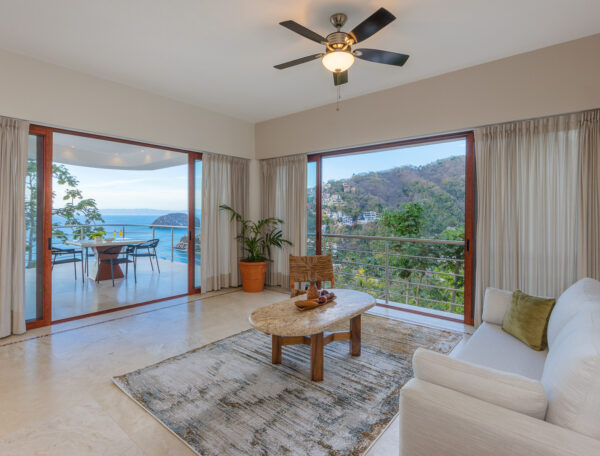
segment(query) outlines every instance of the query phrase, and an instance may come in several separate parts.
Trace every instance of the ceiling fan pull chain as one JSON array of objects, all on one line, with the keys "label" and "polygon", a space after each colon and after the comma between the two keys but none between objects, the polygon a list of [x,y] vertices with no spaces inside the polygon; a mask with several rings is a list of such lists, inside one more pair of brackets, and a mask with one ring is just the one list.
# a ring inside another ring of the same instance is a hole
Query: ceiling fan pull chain
[{"label": "ceiling fan pull chain", "polygon": [[339,105],[340,105],[341,93],[341,88],[339,85],[337,88],[337,98],[336,111],[338,111],[340,110]]}]

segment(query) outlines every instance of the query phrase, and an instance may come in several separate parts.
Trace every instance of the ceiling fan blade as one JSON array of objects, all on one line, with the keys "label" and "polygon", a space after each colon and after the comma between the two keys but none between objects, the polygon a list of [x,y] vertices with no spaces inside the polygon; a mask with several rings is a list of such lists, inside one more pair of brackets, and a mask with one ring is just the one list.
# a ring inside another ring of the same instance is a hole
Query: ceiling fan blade
[{"label": "ceiling fan blade", "polygon": [[326,44],[327,40],[322,36],[299,24],[291,20],[280,22],[280,26],[281,25],[311,40],[321,44]]},{"label": "ceiling fan blade", "polygon": [[309,56],[290,61],[280,64],[274,66],[274,68],[279,69],[283,69],[311,61],[321,57],[324,54],[318,53],[320,54],[316,54]]},{"label": "ceiling fan blade", "polygon": [[394,15],[384,8],[381,8],[354,28],[349,34],[352,39],[357,43],[365,40],[377,32],[396,19]]},{"label": "ceiling fan blade", "polygon": [[353,52],[356,58],[373,62],[386,64],[398,66],[403,66],[408,59],[409,55],[386,51],[374,49],[362,48],[364,49],[358,49]]},{"label": "ceiling fan blade", "polygon": [[347,71],[336,73],[331,73],[333,74],[334,84],[336,86],[344,84],[348,82],[348,71],[346,70]]}]

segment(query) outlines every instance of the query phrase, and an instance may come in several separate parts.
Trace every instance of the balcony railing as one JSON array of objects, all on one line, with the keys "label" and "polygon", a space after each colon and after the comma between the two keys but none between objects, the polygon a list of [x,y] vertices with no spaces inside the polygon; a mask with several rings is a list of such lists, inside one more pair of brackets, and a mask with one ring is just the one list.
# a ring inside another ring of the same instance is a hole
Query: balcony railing
[{"label": "balcony railing", "polygon": [[[178,260],[183,262],[187,261],[187,252],[188,226],[130,224],[108,224],[86,225],[53,225],[53,230],[59,229],[65,233],[69,240],[87,238],[85,233],[87,228],[94,230],[101,229],[107,233],[104,237],[110,238],[151,239],[158,238],[160,241],[157,247],[157,253],[161,259],[171,259],[171,262]],[[57,236],[53,235],[53,245],[60,245],[61,241]],[[196,237],[200,232],[200,227],[195,227]],[[196,249],[199,250],[199,243],[196,243]]]},{"label": "balcony railing", "polygon": [[[376,297],[380,303],[399,308],[411,306],[460,315],[464,314],[464,240],[421,239],[352,235],[322,234],[322,253],[332,253],[336,282],[336,286],[362,290]],[[309,254],[314,254],[315,234],[309,234],[308,249]]]}]

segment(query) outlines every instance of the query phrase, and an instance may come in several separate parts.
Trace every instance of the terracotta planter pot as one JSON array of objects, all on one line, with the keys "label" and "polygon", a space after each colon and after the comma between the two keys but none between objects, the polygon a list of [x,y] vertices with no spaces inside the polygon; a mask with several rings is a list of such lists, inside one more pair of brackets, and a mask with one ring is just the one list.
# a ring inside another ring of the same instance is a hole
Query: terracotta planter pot
[{"label": "terracotta planter pot", "polygon": [[239,261],[240,270],[241,274],[243,291],[248,292],[259,292],[264,290],[267,262],[249,262]]}]

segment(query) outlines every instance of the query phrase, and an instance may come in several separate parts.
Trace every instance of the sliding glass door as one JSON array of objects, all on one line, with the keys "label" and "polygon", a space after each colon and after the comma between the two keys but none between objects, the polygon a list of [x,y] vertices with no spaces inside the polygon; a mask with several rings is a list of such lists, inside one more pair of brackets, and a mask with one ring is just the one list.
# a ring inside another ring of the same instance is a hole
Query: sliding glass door
[{"label": "sliding glass door", "polygon": [[190,195],[188,212],[189,212],[188,250],[189,266],[188,272],[189,292],[194,293],[199,292],[201,287],[201,264],[200,260],[201,256],[200,238],[202,199],[202,163],[200,154],[190,153],[188,157],[189,161],[189,178],[190,186],[189,191]]},{"label": "sliding glass door", "polygon": [[28,142],[28,156],[25,187],[25,213],[26,235],[25,258],[26,320],[29,326],[41,326],[51,318],[45,303],[45,278],[47,266],[47,247],[44,225],[45,218],[44,213],[46,193],[45,184],[45,152],[51,143],[51,139],[43,129],[32,129]]},{"label": "sliding glass door", "polygon": [[202,154],[44,127],[31,126],[26,184],[26,320],[30,328],[168,299],[200,290],[200,231]]},{"label": "sliding glass door", "polygon": [[337,286],[364,290],[377,298],[379,306],[472,323],[472,312],[473,164],[472,134],[458,134],[443,137],[313,155],[308,161],[307,204],[308,231],[307,245],[309,254],[330,253],[334,259]]}]

